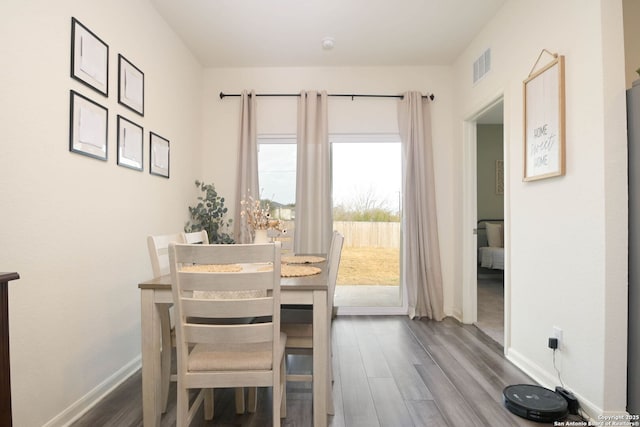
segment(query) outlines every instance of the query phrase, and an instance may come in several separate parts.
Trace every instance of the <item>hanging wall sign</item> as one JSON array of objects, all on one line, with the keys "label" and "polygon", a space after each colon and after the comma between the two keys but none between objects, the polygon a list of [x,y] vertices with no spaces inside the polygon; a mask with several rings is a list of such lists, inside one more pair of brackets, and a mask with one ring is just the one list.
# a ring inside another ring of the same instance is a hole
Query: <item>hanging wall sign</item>
[{"label": "hanging wall sign", "polygon": [[564,57],[556,54],[551,54],[555,59],[534,73],[533,71],[524,82],[524,182],[565,175],[565,103],[564,80]]}]

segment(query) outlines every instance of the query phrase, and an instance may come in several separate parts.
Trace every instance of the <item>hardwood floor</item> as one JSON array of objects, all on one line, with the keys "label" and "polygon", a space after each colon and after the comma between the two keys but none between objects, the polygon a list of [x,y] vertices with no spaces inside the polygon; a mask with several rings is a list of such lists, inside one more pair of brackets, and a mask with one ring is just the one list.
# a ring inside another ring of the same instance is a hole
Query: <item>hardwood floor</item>
[{"label": "hardwood floor", "polygon": [[[443,321],[411,320],[404,316],[373,317],[363,316],[339,316],[333,323],[333,347],[335,416],[329,416],[329,425],[334,427],[411,426],[447,427],[470,426],[537,426],[541,424],[522,419],[508,412],[502,404],[502,389],[509,384],[535,383],[503,357],[501,347],[474,326],[460,324],[449,317]],[[72,426],[142,426],[141,377],[139,371]],[[232,389],[222,389],[215,392],[215,416],[213,422],[205,422],[201,413],[193,421],[192,426],[228,426],[261,427],[270,425],[270,389],[260,389],[258,410],[256,414],[235,415]],[[306,427],[312,425],[312,400],[310,384],[291,382],[288,386],[287,418],[282,420],[282,426]],[[169,409],[162,419],[162,426],[175,426],[175,384],[171,385]],[[294,369],[307,369],[310,364],[299,355],[289,361]]]},{"label": "hardwood floor", "polygon": [[476,326],[486,334],[488,335],[501,345],[504,343],[504,278],[503,274],[494,274],[478,274],[477,285],[477,319]]}]

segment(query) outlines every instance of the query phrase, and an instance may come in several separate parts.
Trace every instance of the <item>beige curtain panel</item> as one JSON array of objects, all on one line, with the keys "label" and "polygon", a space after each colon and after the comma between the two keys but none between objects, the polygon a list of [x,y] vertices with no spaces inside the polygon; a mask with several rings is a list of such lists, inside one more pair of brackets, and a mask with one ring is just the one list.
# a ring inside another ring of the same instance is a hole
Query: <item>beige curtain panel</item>
[{"label": "beige curtain panel", "polygon": [[250,195],[258,200],[260,196],[258,177],[258,156],[256,127],[257,119],[257,98],[254,91],[248,92],[244,89],[241,94],[240,128],[239,135],[239,151],[237,169],[235,210],[234,211],[234,236],[236,243],[253,243],[253,238],[251,232],[247,226],[246,222],[246,218],[241,217],[240,213],[242,209],[240,201]]},{"label": "beige curtain panel", "polygon": [[403,213],[404,229],[402,246],[403,254],[403,276],[407,286],[409,314],[410,318],[423,317],[439,320],[444,319],[442,278],[436,209],[430,112],[430,101],[418,92],[407,92],[399,102],[398,109],[399,128],[403,149]]},{"label": "beige curtain panel", "polygon": [[294,244],[294,252],[299,253],[327,253],[333,229],[331,201],[331,178],[330,149],[328,135],[327,106],[327,91],[302,91],[298,100],[297,143],[296,202],[296,210]]}]

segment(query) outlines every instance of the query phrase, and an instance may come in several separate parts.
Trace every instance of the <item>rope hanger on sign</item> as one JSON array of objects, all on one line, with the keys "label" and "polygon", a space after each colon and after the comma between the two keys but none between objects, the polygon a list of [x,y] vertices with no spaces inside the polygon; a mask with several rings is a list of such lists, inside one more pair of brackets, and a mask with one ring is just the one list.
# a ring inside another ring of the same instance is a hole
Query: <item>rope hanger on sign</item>
[{"label": "rope hanger on sign", "polygon": [[529,77],[531,77],[542,56],[545,52],[554,58],[554,60],[558,58],[558,54],[556,53],[552,53],[546,49],[542,49],[528,76]]}]

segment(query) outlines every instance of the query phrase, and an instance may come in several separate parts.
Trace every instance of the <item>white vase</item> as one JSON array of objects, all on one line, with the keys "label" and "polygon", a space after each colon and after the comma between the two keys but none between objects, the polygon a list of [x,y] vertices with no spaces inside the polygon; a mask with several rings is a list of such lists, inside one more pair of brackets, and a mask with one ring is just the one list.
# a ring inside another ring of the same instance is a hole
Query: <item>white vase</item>
[{"label": "white vase", "polygon": [[260,244],[269,243],[269,238],[266,229],[257,229],[255,230],[254,231],[254,244]]}]

